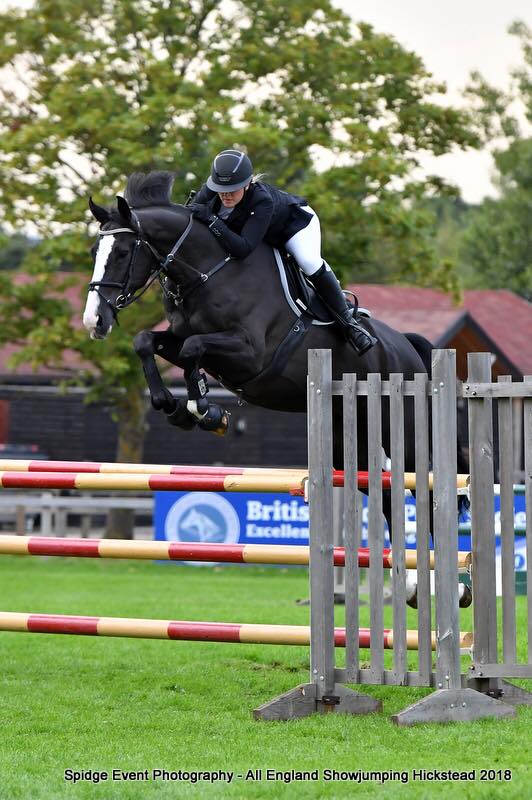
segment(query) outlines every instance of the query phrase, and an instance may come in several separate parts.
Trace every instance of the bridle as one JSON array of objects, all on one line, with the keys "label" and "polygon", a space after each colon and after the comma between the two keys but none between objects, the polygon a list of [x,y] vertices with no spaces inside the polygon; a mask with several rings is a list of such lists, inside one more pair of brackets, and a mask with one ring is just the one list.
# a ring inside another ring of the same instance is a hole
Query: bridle
[{"label": "bridle", "polygon": [[[177,293],[170,291],[166,284],[168,276],[168,268],[172,263],[183,243],[191,231],[194,219],[192,213],[184,231],[166,256],[162,255],[143,233],[138,216],[132,210],[132,216],[136,229],[124,227],[98,231],[100,237],[122,233],[130,233],[136,236],[135,244],[130,256],[125,278],[122,282],[109,280],[93,281],[89,283],[89,291],[96,291],[99,296],[109,307],[118,325],[118,312],[136,302],[149,288],[155,280],[159,280],[165,295],[171,297],[176,305],[182,304],[185,298],[202,285],[225,265],[233,256],[227,256],[206,273],[201,272],[187,264],[191,270],[197,273],[197,279],[189,285],[184,292],[177,286]],[[142,245],[147,247],[156,261],[156,265],[151,270],[147,281],[140,290],[131,292],[128,291],[137,257]],[[103,288],[119,288],[121,292],[113,303],[99,290]]]}]

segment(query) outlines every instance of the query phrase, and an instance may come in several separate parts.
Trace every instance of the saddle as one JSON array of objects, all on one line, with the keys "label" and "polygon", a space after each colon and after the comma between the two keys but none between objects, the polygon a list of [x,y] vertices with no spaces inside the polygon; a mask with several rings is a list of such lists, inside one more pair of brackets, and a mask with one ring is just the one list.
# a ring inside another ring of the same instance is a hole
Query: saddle
[{"label": "saddle", "polygon": [[[311,318],[313,325],[332,325],[336,321],[292,256],[284,250],[273,249],[285,298],[288,304],[297,316],[306,315]],[[348,304],[352,306],[355,319],[360,316],[371,317],[371,313],[366,309],[359,307],[357,298],[353,293],[347,293],[352,295],[354,302],[348,300]]]},{"label": "saddle", "polygon": [[[277,348],[269,364],[258,374],[239,387],[233,386],[224,381],[223,385],[231,391],[240,396],[250,395],[268,379],[272,379],[281,373],[292,355],[302,342],[313,325],[329,326],[338,323],[327,307],[321,300],[313,287],[308,281],[292,256],[286,252],[273,248],[274,256],[286,302],[298,318],[291,326]],[[371,317],[369,310],[358,307],[357,297],[353,295],[355,302],[351,304],[355,318],[359,316]]]}]

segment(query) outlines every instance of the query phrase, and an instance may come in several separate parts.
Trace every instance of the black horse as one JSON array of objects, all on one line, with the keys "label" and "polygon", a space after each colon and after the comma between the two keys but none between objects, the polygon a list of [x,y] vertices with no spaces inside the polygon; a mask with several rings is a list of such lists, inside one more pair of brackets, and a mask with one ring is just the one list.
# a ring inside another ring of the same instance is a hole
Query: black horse
[{"label": "black horse", "polygon": [[[134,302],[148,284],[158,278],[161,282],[169,328],[163,331],[143,331],[135,337],[134,346],[142,362],[154,408],[166,413],[171,423],[184,428],[198,426],[223,433],[227,426],[227,413],[209,401],[202,369],[249,403],[276,410],[300,412],[306,411],[307,350],[313,347],[333,350],[333,377],[340,380],[343,373],[356,372],[361,379],[369,373],[380,373],[384,380],[392,373],[402,373],[407,380],[430,369],[430,342],[416,335],[402,334],[376,319],[360,319],[367,329],[379,339],[378,344],[359,358],[336,326],[312,326],[287,359],[282,359],[282,350],[292,347],[288,342],[290,332],[301,324],[284,297],[272,248],[262,244],[245,260],[230,259],[204,225],[194,221],[187,207],[169,202],[173,178],[169,172],[130,175],[124,199],[119,196],[116,209],[107,210],[90,201],[91,211],[101,225],[98,242],[93,249],[95,267],[83,321],[93,338],[102,339],[108,335],[120,309]],[[154,354],[184,369],[189,401],[177,401],[163,383],[155,362]],[[414,470],[414,434],[405,437],[405,470]],[[334,466],[342,467],[341,436],[335,436]],[[364,453],[365,436],[361,427],[360,469],[368,461]],[[382,431],[385,448],[389,433],[386,429]],[[406,431],[413,432],[413,425],[407,419]]]},{"label": "black horse", "polygon": [[[276,410],[306,412],[307,352],[310,348],[329,348],[333,354],[333,378],[339,380],[344,373],[356,373],[363,380],[368,373],[378,373],[386,380],[391,373],[402,373],[407,381],[417,373],[430,373],[431,343],[416,334],[402,334],[377,319],[360,320],[378,339],[378,344],[359,358],[336,326],[312,326],[293,349],[290,336],[302,325],[283,294],[272,248],[262,244],[245,260],[230,259],[204,225],[194,220],[186,206],[171,204],[172,173],[158,172],[147,174],[137,173],[129,177],[124,198],[117,197],[117,209],[107,210],[90,201],[91,211],[101,225],[98,242],[93,249],[95,268],[83,321],[93,338],[104,339],[110,331],[120,309],[134,302],[151,282],[160,279],[169,326],[166,331],[141,331],[133,342],[142,363],[154,408],[163,411],[171,424],[187,429],[196,426],[223,434],[228,426],[227,412],[209,400],[207,384],[201,368],[249,403]],[[164,384],[155,361],[154,354],[184,369],[189,401],[176,400]],[[415,446],[412,402],[405,404],[405,471],[415,471]],[[343,468],[342,409],[334,404],[334,467]],[[358,469],[367,469],[367,425],[363,411],[358,416]],[[383,414],[383,448],[389,452],[389,422]],[[390,492],[383,492],[383,510],[390,523]]]}]

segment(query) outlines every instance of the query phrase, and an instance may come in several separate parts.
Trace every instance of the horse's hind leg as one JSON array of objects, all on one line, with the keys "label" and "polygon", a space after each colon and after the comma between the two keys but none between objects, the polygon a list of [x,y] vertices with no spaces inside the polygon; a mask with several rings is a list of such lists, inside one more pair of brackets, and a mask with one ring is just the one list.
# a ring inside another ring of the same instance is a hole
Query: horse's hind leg
[{"label": "horse's hind leg", "polygon": [[[418,608],[417,597],[418,588],[417,583],[417,569],[406,570],[406,588],[407,604],[413,608]],[[459,582],[458,586],[459,608],[466,608],[470,606],[472,602],[472,593],[470,588],[467,584]],[[430,531],[433,531],[433,511],[432,490],[430,493]],[[414,498],[415,498],[415,491],[411,491]],[[431,535],[432,539],[434,539],[432,532]]]},{"label": "horse's hind leg", "polygon": [[[414,411],[413,402],[405,402],[404,441],[404,471],[415,473],[416,465],[415,457],[414,418]],[[418,584],[417,569],[405,569],[405,582],[406,604],[413,608],[417,608],[417,588]],[[393,551],[392,505],[391,490],[384,489],[382,493],[382,500],[383,514],[388,524],[390,541]],[[389,416],[389,412],[383,422],[384,436],[386,449],[389,455],[390,449],[389,433],[386,423]],[[411,493],[415,496],[415,492]]]},{"label": "horse's hind leg", "polygon": [[134,349],[141,360],[144,373],[150,393],[152,406],[157,410],[164,411],[170,424],[186,430],[192,429],[196,423],[196,419],[188,412],[186,402],[182,400],[176,400],[163,381],[154,358],[155,354],[178,366],[178,356],[183,342],[176,338],[170,330],[164,331],[143,331],[136,335],[134,341]]}]

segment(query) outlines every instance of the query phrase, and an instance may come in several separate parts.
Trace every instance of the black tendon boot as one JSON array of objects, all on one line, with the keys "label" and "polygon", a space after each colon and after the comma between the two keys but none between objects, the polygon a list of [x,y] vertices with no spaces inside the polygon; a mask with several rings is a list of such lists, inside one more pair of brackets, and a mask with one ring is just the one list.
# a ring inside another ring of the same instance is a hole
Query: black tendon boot
[{"label": "black tendon boot", "polygon": [[319,270],[308,278],[320,297],[330,310],[338,321],[348,342],[352,345],[358,355],[362,355],[379,341],[364,329],[353,317],[352,310],[349,306],[338,282],[333,272],[324,262]]}]

